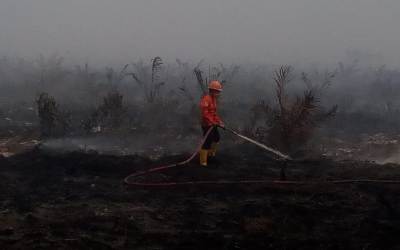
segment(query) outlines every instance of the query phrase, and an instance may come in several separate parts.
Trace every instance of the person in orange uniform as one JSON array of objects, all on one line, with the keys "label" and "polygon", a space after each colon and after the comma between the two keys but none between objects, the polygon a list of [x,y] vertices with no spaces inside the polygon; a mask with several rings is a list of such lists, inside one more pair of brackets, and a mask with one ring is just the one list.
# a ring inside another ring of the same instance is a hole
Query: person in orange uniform
[{"label": "person in orange uniform", "polygon": [[218,131],[218,127],[224,128],[224,124],[220,118],[217,114],[217,102],[220,95],[222,91],[222,84],[218,81],[214,80],[209,83],[209,94],[203,96],[200,102],[201,118],[201,124],[204,136],[211,127],[212,130],[206,139],[199,153],[200,155],[200,166],[207,166],[208,157],[215,157],[218,143],[220,139],[220,136]]}]

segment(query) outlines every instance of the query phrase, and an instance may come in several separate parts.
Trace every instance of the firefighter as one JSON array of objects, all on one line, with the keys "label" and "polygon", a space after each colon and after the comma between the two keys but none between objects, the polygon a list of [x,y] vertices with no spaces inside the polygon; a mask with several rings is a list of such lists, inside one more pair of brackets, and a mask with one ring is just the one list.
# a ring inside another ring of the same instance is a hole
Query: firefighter
[{"label": "firefighter", "polygon": [[218,131],[218,127],[224,128],[224,124],[220,118],[217,114],[217,102],[220,95],[222,91],[222,84],[218,81],[215,80],[210,82],[208,86],[209,94],[203,96],[200,102],[201,118],[201,124],[204,136],[210,128],[212,129],[210,133],[201,148],[200,153],[200,166],[207,166],[208,157],[215,157],[220,136]]}]

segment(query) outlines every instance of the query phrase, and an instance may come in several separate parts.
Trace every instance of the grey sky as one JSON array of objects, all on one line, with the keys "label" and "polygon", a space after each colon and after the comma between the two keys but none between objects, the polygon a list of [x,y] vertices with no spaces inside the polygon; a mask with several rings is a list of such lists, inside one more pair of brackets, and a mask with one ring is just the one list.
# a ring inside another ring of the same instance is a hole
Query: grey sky
[{"label": "grey sky", "polygon": [[238,60],[263,61],[280,63],[307,62],[333,62],[342,59],[347,50],[359,50],[378,55],[380,60],[390,64],[400,65],[400,14],[400,1],[395,0],[213,0],[42,0],[0,0],[0,54],[34,57],[40,54],[48,55],[56,53],[78,61],[86,60],[94,62],[121,62],[134,60],[139,57],[148,58],[159,55],[168,60],[173,60],[177,57],[184,59],[197,60],[203,58],[213,61],[233,62]]}]

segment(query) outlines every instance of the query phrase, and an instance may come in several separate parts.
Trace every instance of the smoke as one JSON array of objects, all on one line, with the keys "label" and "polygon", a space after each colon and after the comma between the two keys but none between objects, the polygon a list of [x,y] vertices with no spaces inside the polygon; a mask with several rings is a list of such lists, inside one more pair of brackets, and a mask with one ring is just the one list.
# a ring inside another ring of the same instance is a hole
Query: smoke
[{"label": "smoke", "polygon": [[[399,133],[400,117],[399,85],[400,79],[400,55],[397,48],[400,38],[397,28],[400,18],[395,11],[400,5],[398,1],[390,0],[322,1],[302,0],[243,1],[237,0],[201,1],[161,0],[139,1],[72,0],[63,2],[46,0],[30,1],[2,0],[0,6],[0,127],[5,134],[13,134],[38,128],[39,124],[36,114],[35,99],[43,91],[54,97],[61,113],[65,114],[70,129],[65,136],[73,137],[66,141],[61,139],[46,141],[44,145],[53,148],[93,148],[99,151],[113,151],[111,144],[127,145],[115,151],[131,153],[158,144],[175,149],[175,143],[168,144],[152,138],[162,138],[163,134],[170,134],[169,142],[178,140],[171,135],[192,136],[199,134],[197,103],[201,94],[194,72],[195,68],[202,72],[204,80],[215,78],[226,81],[219,111],[227,124],[237,128],[247,127],[252,107],[260,100],[272,105],[276,100],[272,72],[282,64],[291,65],[295,70],[287,93],[292,96],[301,95],[307,87],[301,76],[305,73],[313,84],[320,85],[327,74],[335,75],[330,84],[323,89],[318,101],[322,108],[338,105],[337,117],[320,128],[325,136],[341,137],[383,133],[393,136]],[[145,131],[146,137],[138,137],[135,143],[114,140],[108,147],[106,139],[85,138],[85,133],[98,126],[106,129],[99,113],[107,95],[116,91],[123,96],[124,119],[119,124],[120,134],[129,134],[132,130]],[[162,57],[162,64],[155,78],[151,59]]]},{"label": "smoke", "polygon": [[70,137],[54,139],[50,139],[42,141],[40,147],[43,150],[48,152],[59,153],[75,152],[96,153],[110,155],[117,155],[121,156],[126,155],[136,155],[145,156],[154,159],[167,155],[181,155],[195,150],[192,145],[196,145],[200,137],[190,136],[181,136],[165,138],[160,135],[155,136],[143,135],[129,135],[124,137],[116,136],[104,136],[88,136]]},{"label": "smoke", "polygon": [[206,58],[213,63],[230,63],[265,62],[279,64],[294,64],[307,63],[332,64],[342,59],[347,50],[361,50],[377,56],[374,60],[379,64],[400,65],[398,47],[400,35],[396,32],[400,18],[395,10],[399,9],[400,2],[392,0],[359,0],[351,1],[329,0],[301,0],[297,1],[281,0],[259,1],[222,0],[188,1],[177,0],[163,1],[159,0],[139,1],[72,0],[63,2],[50,0],[24,1],[2,0],[0,4],[0,54],[4,55],[34,58],[41,54],[47,57],[56,52],[75,64],[84,62],[104,66],[112,64],[129,62],[141,58],[148,59],[158,56],[170,61],[180,58],[185,61]]}]

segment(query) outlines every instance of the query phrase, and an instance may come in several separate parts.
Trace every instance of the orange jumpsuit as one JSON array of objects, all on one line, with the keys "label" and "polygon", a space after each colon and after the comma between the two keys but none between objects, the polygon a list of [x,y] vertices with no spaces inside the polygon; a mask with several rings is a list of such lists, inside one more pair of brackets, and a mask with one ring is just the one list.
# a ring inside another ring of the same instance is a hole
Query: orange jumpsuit
[{"label": "orange jumpsuit", "polygon": [[203,96],[200,103],[201,115],[201,123],[203,127],[206,126],[220,125],[222,121],[221,120],[219,116],[217,114],[217,102],[216,98],[210,95],[206,95],[204,96]]},{"label": "orange jumpsuit", "polygon": [[220,118],[217,114],[217,102],[216,98],[210,95],[206,95],[204,96],[203,96],[200,102],[201,118],[201,124],[203,131],[203,135],[205,135],[210,128],[213,127],[213,128],[203,145],[201,149],[210,149],[212,144],[215,143],[219,142],[220,138],[220,136],[217,127],[214,125],[220,125],[222,124],[222,120]]}]

